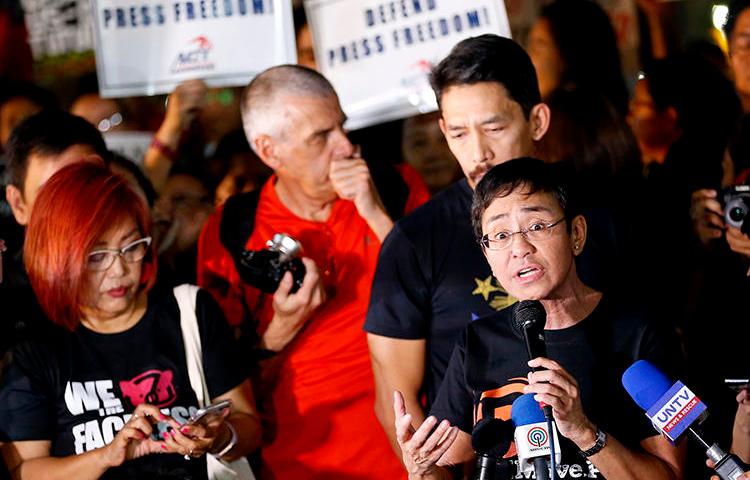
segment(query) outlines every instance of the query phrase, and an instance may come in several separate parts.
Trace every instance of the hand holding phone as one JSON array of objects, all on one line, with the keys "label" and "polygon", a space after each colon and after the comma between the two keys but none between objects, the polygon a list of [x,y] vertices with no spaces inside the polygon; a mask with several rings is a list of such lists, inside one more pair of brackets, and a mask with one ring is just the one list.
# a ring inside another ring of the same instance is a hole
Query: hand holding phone
[{"label": "hand holding phone", "polygon": [[744,378],[736,378],[732,379],[725,379],[725,384],[731,389],[737,392],[750,389],[750,379]]},{"label": "hand holding phone", "polygon": [[225,411],[231,408],[231,400],[224,400],[201,408],[190,417],[185,424],[187,426],[199,424],[202,425],[206,425],[218,419],[225,417],[226,415]]}]

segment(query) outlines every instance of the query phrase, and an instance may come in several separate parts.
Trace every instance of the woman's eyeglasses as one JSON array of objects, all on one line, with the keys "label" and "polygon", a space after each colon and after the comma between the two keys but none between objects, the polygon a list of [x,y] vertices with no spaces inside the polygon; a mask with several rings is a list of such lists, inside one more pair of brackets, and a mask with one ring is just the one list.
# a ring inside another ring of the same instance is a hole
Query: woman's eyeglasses
[{"label": "woman's eyeglasses", "polygon": [[94,271],[104,271],[111,267],[116,257],[121,256],[125,262],[130,263],[138,262],[144,258],[153,237],[144,237],[118,249],[101,249],[92,251],[87,258],[87,269]]},{"label": "woman's eyeglasses", "polygon": [[537,241],[549,238],[552,232],[552,228],[566,219],[564,217],[551,223],[545,223],[537,222],[532,224],[527,228],[515,232],[503,231],[499,231],[483,235],[480,242],[483,247],[488,250],[500,250],[508,247],[512,242],[513,235],[521,234],[529,241]]}]

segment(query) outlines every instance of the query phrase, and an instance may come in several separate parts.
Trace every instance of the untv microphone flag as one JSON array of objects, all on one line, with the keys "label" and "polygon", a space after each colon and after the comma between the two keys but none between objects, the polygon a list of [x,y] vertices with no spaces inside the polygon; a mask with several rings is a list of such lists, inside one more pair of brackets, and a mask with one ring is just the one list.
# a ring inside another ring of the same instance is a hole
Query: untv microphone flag
[{"label": "untv microphone flag", "polygon": [[646,415],[658,431],[662,433],[673,444],[689,427],[697,422],[699,418],[707,409],[706,405],[689,389],[680,381],[672,384],[660,370],[646,360],[639,360],[629,367],[623,375],[622,382],[624,387],[642,409],[646,411]]}]

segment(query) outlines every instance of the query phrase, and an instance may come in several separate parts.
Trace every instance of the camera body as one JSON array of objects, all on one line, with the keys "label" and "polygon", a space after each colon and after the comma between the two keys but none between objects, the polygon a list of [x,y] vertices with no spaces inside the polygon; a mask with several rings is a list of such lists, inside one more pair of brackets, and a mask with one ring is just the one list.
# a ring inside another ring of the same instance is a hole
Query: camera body
[{"label": "camera body", "polygon": [[750,185],[738,185],[727,188],[723,192],[723,200],[726,225],[739,229],[744,234],[750,234],[750,221],[746,222],[746,218],[750,215]]},{"label": "camera body", "polygon": [[274,293],[287,270],[292,273],[293,281],[291,293],[295,292],[301,287],[306,271],[305,267],[300,258],[302,247],[298,241],[284,233],[277,233],[267,243],[267,249],[255,251],[245,250],[240,256],[238,272],[243,282],[253,286],[266,293]]}]

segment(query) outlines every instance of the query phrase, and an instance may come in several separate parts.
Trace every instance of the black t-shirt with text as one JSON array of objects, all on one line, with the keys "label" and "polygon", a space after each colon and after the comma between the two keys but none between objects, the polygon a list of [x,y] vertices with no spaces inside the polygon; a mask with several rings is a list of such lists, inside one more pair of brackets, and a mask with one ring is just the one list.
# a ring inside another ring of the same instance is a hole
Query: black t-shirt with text
[{"label": "black t-shirt with text", "polygon": [[428,352],[425,369],[425,383],[423,387],[427,395],[428,405],[434,400],[448,364],[452,350],[460,333],[471,320],[485,316],[508,305],[510,299],[494,278],[472,230],[470,213],[472,198],[472,192],[466,180],[462,179],[395,224],[382,246],[374,279],[365,327],[367,332],[387,337],[406,339],[426,339]]},{"label": "black t-shirt with text", "polygon": [[[627,447],[638,448],[640,440],[657,434],[641,409],[631,399],[621,384],[622,373],[636,360],[648,359],[669,375],[675,375],[680,358],[671,336],[655,327],[643,313],[626,309],[610,298],[604,298],[589,316],[572,327],[559,330],[545,330],[546,343],[549,357],[557,362],[578,381],[584,413],[596,425]],[[449,368],[431,413],[439,419],[446,419],[469,434],[479,419],[490,416],[510,420],[512,402],[522,394],[529,368],[527,364],[528,357],[522,335],[512,325],[512,309],[507,309],[471,323],[453,353]],[[579,455],[577,446],[560,435],[562,459],[558,469],[560,478],[604,478],[592,464]],[[505,458],[498,462],[497,479],[526,478],[516,471],[515,447],[512,446]]]},{"label": "black t-shirt with text", "polygon": [[[154,405],[180,422],[184,422],[199,406],[189,382],[178,306],[172,294],[158,297],[150,295],[147,311],[138,323],[126,331],[114,334],[100,334],[81,326],[74,333],[54,327],[33,340],[20,344],[13,350],[11,362],[4,373],[0,390],[0,441],[50,440],[52,456],[60,457],[83,453],[109,444],[138,404],[145,403]],[[246,377],[242,359],[229,327],[214,300],[205,292],[199,290],[196,309],[202,346],[204,371],[210,396],[214,398],[238,386]],[[153,454],[126,462],[120,467],[109,470],[103,478],[161,478],[206,479],[206,458],[187,460],[178,455]]]}]

